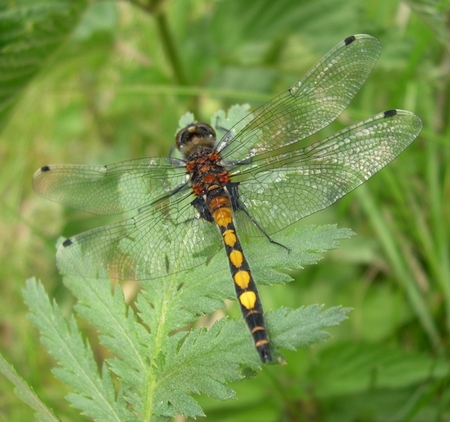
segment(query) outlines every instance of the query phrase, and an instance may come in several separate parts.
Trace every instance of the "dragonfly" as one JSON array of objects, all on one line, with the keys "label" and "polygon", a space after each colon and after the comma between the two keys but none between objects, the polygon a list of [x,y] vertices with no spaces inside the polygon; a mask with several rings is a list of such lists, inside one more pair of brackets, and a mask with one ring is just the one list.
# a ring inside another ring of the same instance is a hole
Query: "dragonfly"
[{"label": "dragonfly", "polygon": [[94,229],[71,237],[64,241],[57,251],[57,266],[62,274],[91,279],[148,280],[163,277],[208,263],[219,250],[225,249],[238,301],[262,363],[272,362],[271,344],[257,287],[239,239],[241,232],[247,236],[264,236],[271,242],[277,244],[272,235],[305,217],[327,207],[366,181],[400,154],[420,133],[422,125],[421,119],[411,112],[395,109],[385,111],[318,141],[307,143],[301,142],[334,121],[344,110],[367,79],[380,54],[380,41],[369,35],[361,34],[348,37],[333,48],[291,88],[259,107],[219,138],[211,124],[191,122],[176,134],[175,148],[168,157],[148,157],[104,165],[44,165],[33,176],[33,188],[41,196],[69,207],[96,214],[134,213],[122,221]]}]

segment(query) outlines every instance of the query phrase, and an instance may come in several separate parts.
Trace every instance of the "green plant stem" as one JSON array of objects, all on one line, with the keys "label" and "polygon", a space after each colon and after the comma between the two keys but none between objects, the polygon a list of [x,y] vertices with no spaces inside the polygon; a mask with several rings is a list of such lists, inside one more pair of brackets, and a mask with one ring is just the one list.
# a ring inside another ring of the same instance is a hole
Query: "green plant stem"
[{"label": "green plant stem", "polygon": [[176,82],[181,85],[186,85],[187,81],[185,76],[182,70],[181,61],[180,59],[168,26],[166,14],[163,12],[159,12],[156,16],[156,22],[163,48],[171,66]]},{"label": "green plant stem", "polygon": [[132,2],[148,13],[154,15],[159,35],[163,49],[168,60],[177,84],[182,85],[187,85],[187,79],[183,72],[179,55],[175,46],[176,44],[169,29],[169,25],[168,24],[164,6],[164,0],[150,0],[147,2],[139,2],[139,0],[135,0]]}]

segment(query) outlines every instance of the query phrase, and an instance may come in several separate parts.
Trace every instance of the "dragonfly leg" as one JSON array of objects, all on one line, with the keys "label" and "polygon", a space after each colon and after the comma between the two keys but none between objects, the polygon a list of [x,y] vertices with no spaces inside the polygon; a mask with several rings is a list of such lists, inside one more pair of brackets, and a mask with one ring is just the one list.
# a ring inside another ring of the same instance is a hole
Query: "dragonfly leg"
[{"label": "dragonfly leg", "polygon": [[239,210],[243,211],[252,222],[271,243],[280,246],[288,251],[288,253],[292,250],[288,247],[278,242],[271,238],[269,234],[267,233],[263,227],[250,213],[242,202],[240,201],[238,187],[239,183],[227,183],[227,189],[230,195],[231,199],[232,206],[234,210]]},{"label": "dragonfly leg", "polygon": [[201,218],[202,218],[209,222],[213,222],[214,220],[206,204],[204,199],[200,197],[196,197],[192,202],[192,204],[194,207],[198,212]]},{"label": "dragonfly leg", "polygon": [[183,159],[174,157],[175,152],[177,151],[175,145],[172,145],[168,158],[169,161],[172,165],[177,166],[184,166],[186,165],[186,161]]}]

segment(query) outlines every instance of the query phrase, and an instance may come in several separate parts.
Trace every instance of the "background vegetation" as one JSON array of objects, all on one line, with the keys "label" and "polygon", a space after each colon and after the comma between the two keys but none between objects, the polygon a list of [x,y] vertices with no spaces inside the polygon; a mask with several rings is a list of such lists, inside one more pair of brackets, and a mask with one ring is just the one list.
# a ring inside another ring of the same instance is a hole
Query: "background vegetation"
[{"label": "background vegetation", "polygon": [[[113,2],[23,0],[0,3],[1,70],[0,75],[0,188],[2,203],[0,210],[0,349],[5,358],[63,420],[84,420],[62,398],[70,391],[52,376],[53,361],[39,341],[38,334],[26,317],[27,310],[21,293],[27,277],[34,275],[43,280],[47,291],[69,314],[74,300],[61,283],[54,264],[55,242],[60,235],[71,235],[106,222],[40,199],[31,189],[31,178],[36,168],[49,163],[104,163],[169,153],[179,118],[188,110],[207,122],[214,111],[239,102],[255,106],[289,87],[338,41],[354,33],[368,33],[380,39],[383,49],[381,59],[357,98],[327,133],[388,108],[403,108],[417,113],[425,123],[421,136],[396,161],[363,186],[327,210],[303,220],[299,225],[336,223],[358,233],[317,265],[308,267],[296,275],[296,281],[283,286],[264,287],[261,292],[266,309],[320,303],[354,308],[348,321],[331,330],[333,337],[319,346],[286,353],[288,366],[266,368],[253,379],[233,385],[239,400],[222,402],[199,398],[206,415],[213,421],[450,421],[450,397],[448,365],[450,324],[449,199],[450,192],[449,103],[450,38],[448,27],[450,8],[448,1],[337,0],[221,1],[206,0]],[[31,420],[32,412],[14,395],[10,382],[0,377],[0,418],[10,421]],[[86,324],[85,333],[95,345],[95,333]],[[100,362],[106,353],[98,345],[95,358]],[[237,304],[233,303],[229,312],[238,317]],[[125,296],[133,296],[132,287],[125,286]]]}]

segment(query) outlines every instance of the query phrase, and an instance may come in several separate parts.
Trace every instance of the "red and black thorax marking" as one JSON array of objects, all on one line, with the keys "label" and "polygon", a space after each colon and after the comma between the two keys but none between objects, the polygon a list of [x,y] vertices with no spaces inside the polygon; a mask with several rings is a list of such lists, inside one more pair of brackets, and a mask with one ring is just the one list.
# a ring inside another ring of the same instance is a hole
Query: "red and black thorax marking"
[{"label": "red and black thorax marking", "polygon": [[199,213],[201,218],[211,222],[215,222],[221,234],[223,239],[238,300],[244,317],[253,337],[256,348],[263,362],[271,361],[270,347],[264,320],[263,311],[255,283],[237,235],[233,220],[233,211],[239,208],[237,185],[232,183],[227,169],[218,151],[214,148],[215,140],[215,132],[211,126],[204,124],[191,124],[178,133],[176,143],[178,149],[184,155],[186,162],[186,168],[193,191],[196,196],[193,205]]}]

